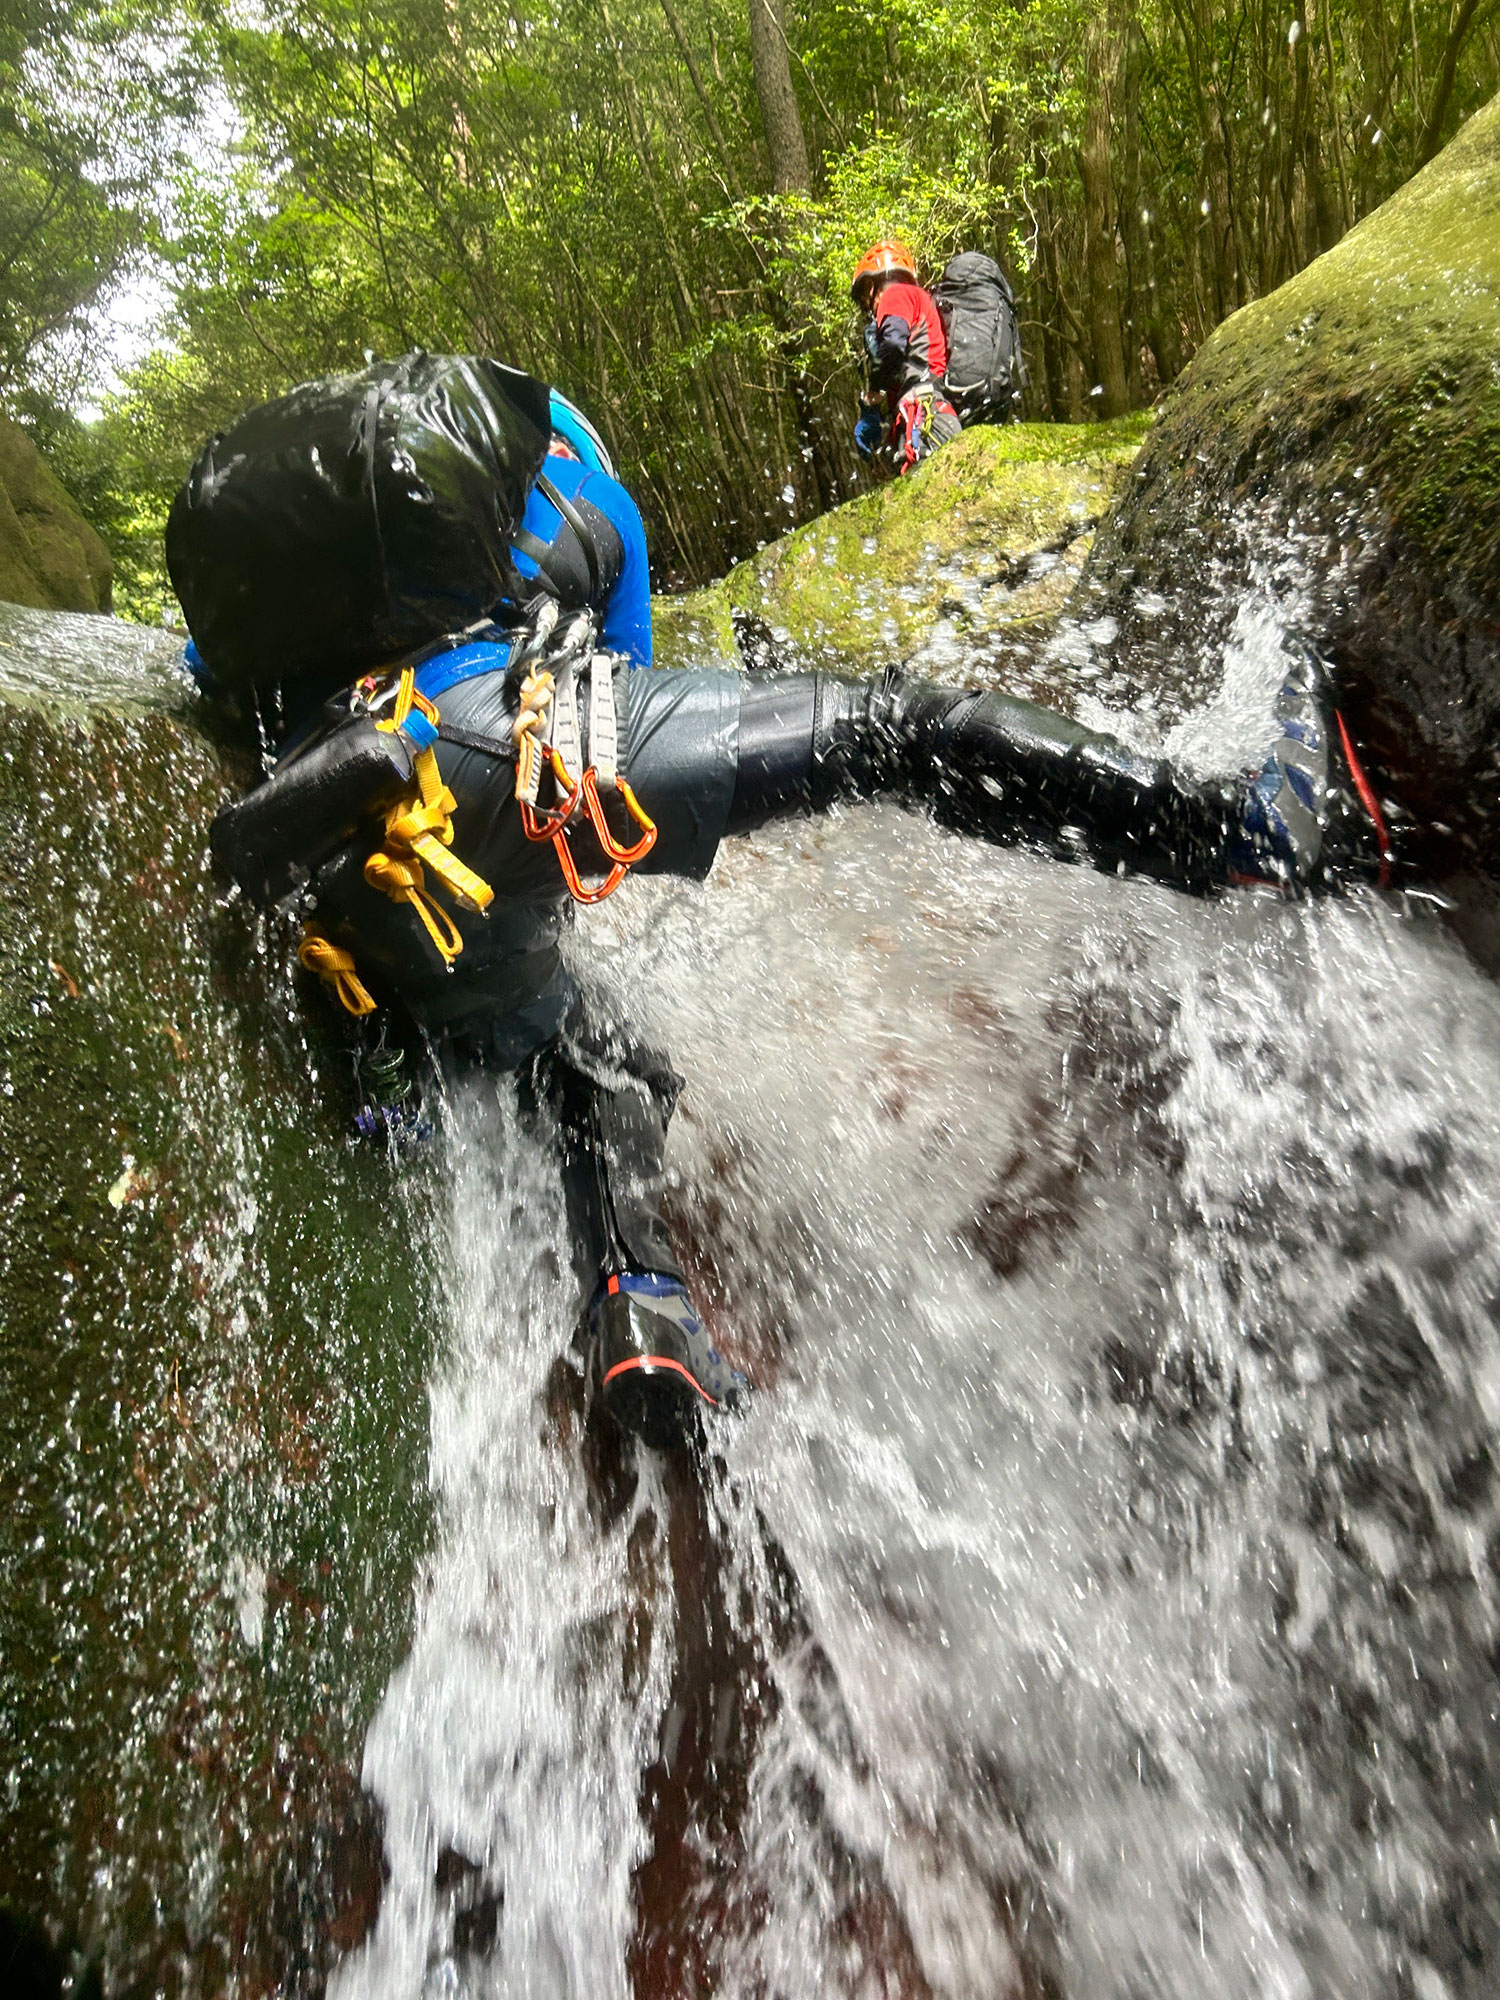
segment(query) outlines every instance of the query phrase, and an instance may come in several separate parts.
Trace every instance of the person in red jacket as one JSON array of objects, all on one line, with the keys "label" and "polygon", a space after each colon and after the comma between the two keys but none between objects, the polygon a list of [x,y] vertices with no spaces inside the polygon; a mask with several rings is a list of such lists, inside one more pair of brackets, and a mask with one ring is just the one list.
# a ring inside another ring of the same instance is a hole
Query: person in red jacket
[{"label": "person in red jacket", "polygon": [[899,475],[908,471],[940,445],[959,435],[960,421],[942,386],[947,360],[946,338],[935,300],[916,282],[913,256],[903,244],[894,240],[877,243],[858,261],[850,294],[867,318],[863,334],[867,382],[854,441],[863,456],[874,458],[882,449],[888,453]]}]

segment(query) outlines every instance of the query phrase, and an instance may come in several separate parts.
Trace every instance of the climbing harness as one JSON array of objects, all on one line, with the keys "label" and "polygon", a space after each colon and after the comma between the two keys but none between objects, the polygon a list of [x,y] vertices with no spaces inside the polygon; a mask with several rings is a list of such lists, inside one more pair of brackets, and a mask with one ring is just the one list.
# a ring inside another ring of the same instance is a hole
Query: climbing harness
[{"label": "climbing harness", "polygon": [[[597,904],[614,892],[630,868],[644,858],[656,842],[657,830],[618,767],[618,726],[613,687],[613,662],[608,654],[595,653],[590,667],[590,763],[584,768],[573,663],[564,657],[556,673],[532,667],[521,684],[519,713],[514,729],[517,761],[516,795],[525,833],[534,843],[552,842],[569,894],[582,905]],[[590,825],[609,865],[602,881],[590,887],[583,882],[572,848],[568,829],[582,818]],[[642,836],[628,847],[617,840],[607,821],[600,786],[619,795]],[[549,809],[538,805],[544,765],[550,768],[559,797]]]},{"label": "climbing harness", "polygon": [[[375,721],[378,731],[402,734],[414,750],[413,768],[418,788],[385,812],[383,844],[365,861],[364,876],[371,887],[412,908],[450,971],[463,948],[463,938],[451,916],[425,887],[428,867],[462,909],[483,915],[493,900],[493,888],[450,852],[456,799],[442,781],[435,753],[440,715],[434,704],[415,689],[415,668],[407,665],[399,676],[391,716]],[[323,979],[349,1013],[364,1017],[376,1005],[357,974],[352,956],[309,923],[298,951],[299,961]],[[367,677],[355,691],[367,701],[378,694],[378,677]]]},{"label": "climbing harness", "polygon": [[[536,607],[528,634],[512,659],[511,672],[525,666],[512,738],[516,765],[516,793],[525,833],[534,842],[552,844],[569,894],[582,905],[602,902],[654,845],[658,831],[620,770],[612,656],[594,652],[589,669],[589,764],[584,766],[575,666],[581,650],[590,646],[594,627],[588,617],[575,618],[549,646],[559,621],[558,603],[549,597]],[[399,674],[389,715],[375,721],[378,731],[400,733],[412,748],[416,789],[385,811],[383,844],[364,863],[364,878],[371,887],[412,908],[450,971],[464,946],[457,924],[426,886],[429,869],[461,909],[483,915],[493,900],[493,888],[453,854],[455,797],[442,781],[435,749],[441,735],[439,710],[415,685],[416,667],[408,664]],[[297,955],[302,965],[322,978],[348,1012],[360,1017],[373,1013],[376,1003],[359,978],[352,955],[309,923]],[[573,851],[570,831],[586,821],[608,864],[602,881],[585,883]],[[617,793],[640,835],[628,845],[616,837],[606,817],[605,796]],[[370,709],[385,705],[391,685],[373,674],[357,684],[354,695]],[[557,796],[551,805],[540,804],[542,781],[550,773]]]},{"label": "climbing harness", "polygon": [[449,969],[464,947],[455,922],[426,889],[424,867],[430,868],[461,908],[482,916],[494,898],[492,888],[450,852],[456,801],[442,780],[435,755],[439,717],[436,707],[415,689],[415,669],[409,666],[402,670],[392,716],[375,724],[378,730],[403,733],[416,748],[414,767],[419,792],[386,811],[384,845],[368,858],[364,871],[366,881],[395,901],[410,903]]},{"label": "climbing harness", "polygon": [[958,435],[961,425],[956,412],[936,384],[929,380],[909,389],[900,399],[890,435],[889,448],[898,476],[910,471],[943,443]]}]

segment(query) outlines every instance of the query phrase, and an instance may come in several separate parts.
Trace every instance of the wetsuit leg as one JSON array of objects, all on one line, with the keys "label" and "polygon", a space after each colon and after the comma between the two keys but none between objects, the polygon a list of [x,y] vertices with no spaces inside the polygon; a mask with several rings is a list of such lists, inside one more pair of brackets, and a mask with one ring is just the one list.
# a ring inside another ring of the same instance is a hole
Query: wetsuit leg
[{"label": "wetsuit leg", "polygon": [[737,1407],[745,1384],[720,1356],[691,1303],[661,1211],[666,1131],[682,1081],[659,1054],[618,1035],[599,1033],[578,1017],[532,1067],[533,1090],[554,1106],[562,1136],[563,1169],[575,1263],[586,1300],[586,1339],[590,1392],[622,1426],[658,1448],[691,1438],[701,1411]]},{"label": "wetsuit leg", "polygon": [[628,1269],[682,1277],[660,1209],[666,1132],[682,1081],[660,1055],[633,1043],[596,1032],[575,1014],[561,1038],[535,1059],[531,1069],[533,1092],[554,1109],[562,1139],[562,1162],[577,1275],[587,1299],[614,1273]]},{"label": "wetsuit leg", "polygon": [[1143,757],[1124,744],[1041,707],[1001,694],[944,690],[898,675],[876,682],[847,683],[816,675],[750,677],[742,689],[736,782],[725,831],[744,831],[787,813],[820,809],[835,801],[887,795],[932,811],[942,824],[1001,843],[1029,842],[1109,868],[1123,867],[1193,889],[1229,880],[1231,835],[1239,820],[1234,787],[1193,783],[1166,760]]}]

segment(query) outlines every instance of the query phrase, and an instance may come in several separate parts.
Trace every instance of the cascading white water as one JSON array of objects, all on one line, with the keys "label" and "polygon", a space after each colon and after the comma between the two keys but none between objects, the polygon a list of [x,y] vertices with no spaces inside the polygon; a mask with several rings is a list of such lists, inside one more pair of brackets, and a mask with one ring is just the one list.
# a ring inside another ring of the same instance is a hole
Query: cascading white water
[{"label": "cascading white water", "polygon": [[473,1976],[465,1990],[513,1995],[624,1994],[624,1957],[633,1923],[630,1874],[644,1847],[636,1797],[664,1703],[672,1617],[631,1537],[652,1493],[649,1464],[634,1510],[610,1526],[592,1512],[576,1443],[548,1414],[547,1384],[577,1312],[563,1237],[557,1168],[518,1126],[513,1089],[477,1082],[452,1104],[448,1135],[453,1171],[448,1297],[453,1338],[432,1388],[431,1480],[438,1503],[438,1542],[420,1586],[417,1637],[368,1736],[364,1777],[385,1806],[389,1881],[375,1935],[335,1984],[342,1998],[455,1990],[452,1950],[471,1941],[477,1912],[488,1942],[503,1900],[503,1962]]},{"label": "cascading white water", "polygon": [[[1205,900],[960,840],[884,805],[772,830],[725,851],[707,886],[636,883],[581,927],[576,958],[598,1006],[626,1011],[687,1079],[670,1149],[684,1244],[718,1332],[762,1385],[745,1420],[715,1425],[709,1501],[744,1643],[776,1688],[745,1740],[748,1767],[731,1837],[698,1822],[699,1873],[683,1917],[720,1996],[1065,1994],[1074,2000],[1476,1996],[1494,1926],[1495,1429],[1500,1419],[1500,998],[1432,921],[1372,894],[1292,906],[1259,894]],[[631,1990],[632,1870],[650,1844],[640,1802],[681,1665],[661,1524],[674,1504],[651,1460],[618,1519],[592,1501],[579,1440],[545,1387],[574,1320],[556,1175],[499,1084],[462,1094],[451,1112],[450,1333],[430,1399],[438,1534],[418,1606],[418,1637],[371,1730],[364,1774],[384,1810],[390,1874],[377,1931],[336,1977],[339,1998],[451,1992],[603,1996]],[[1202,767],[1232,768],[1279,672],[1272,620],[1243,616],[1217,704],[1170,738]],[[490,1898],[483,1934],[459,1921],[477,1893]]]}]

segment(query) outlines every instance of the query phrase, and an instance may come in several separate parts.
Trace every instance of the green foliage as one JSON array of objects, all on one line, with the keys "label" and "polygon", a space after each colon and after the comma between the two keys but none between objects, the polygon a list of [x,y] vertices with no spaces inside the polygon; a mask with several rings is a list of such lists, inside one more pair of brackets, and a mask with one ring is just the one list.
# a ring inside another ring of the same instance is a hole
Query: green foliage
[{"label": "green foliage", "polygon": [[0,399],[29,383],[67,404],[89,369],[87,338],[119,273],[149,258],[173,295],[159,353],[133,370],[88,440],[91,470],[66,470],[117,549],[123,603],[153,615],[164,594],[152,540],[197,445],[236,411],[305,377],[414,347],[492,352],[556,381],[599,421],[644,509],[659,584],[709,576],[864,484],[849,436],[858,380],[849,275],[861,250],[889,233],[909,240],[927,276],[960,246],[991,250],[1017,281],[1030,374],[1028,415],[1074,421],[1147,403],[1220,319],[1284,281],[1383,199],[1500,81],[1494,8],[1452,9],[1442,0],[1295,0],[1290,23],[1247,0],[1032,0],[996,10],[914,0],[802,0],[787,13],[791,63],[814,185],[774,196],[741,0],[405,0],[371,11],[350,0],[20,0],[0,32],[0,78],[15,109],[0,115]]},{"label": "green foliage", "polygon": [[162,175],[192,110],[199,76],[168,0],[18,0],[0,29],[0,398],[38,384],[66,397],[86,383],[93,368],[94,311],[145,244]]},{"label": "green foliage", "polygon": [[[741,204],[721,219],[754,245],[769,281],[802,304],[799,337],[827,350],[854,344],[859,316],[849,296],[850,274],[870,243],[889,237],[903,241],[914,252],[920,272],[933,275],[962,244],[992,236],[996,210],[995,192],[965,174],[927,166],[901,137],[878,135],[827,162],[827,193],[816,199],[795,196],[763,197]],[[1012,261],[1017,269],[1025,269],[1025,242],[1016,242]]]},{"label": "green foliage", "polygon": [[22,378],[42,342],[67,330],[118,270],[129,236],[129,220],[111,207],[107,197],[84,177],[76,144],[51,136],[32,122],[18,120],[10,131],[0,131],[0,337],[0,383],[13,384]]}]

